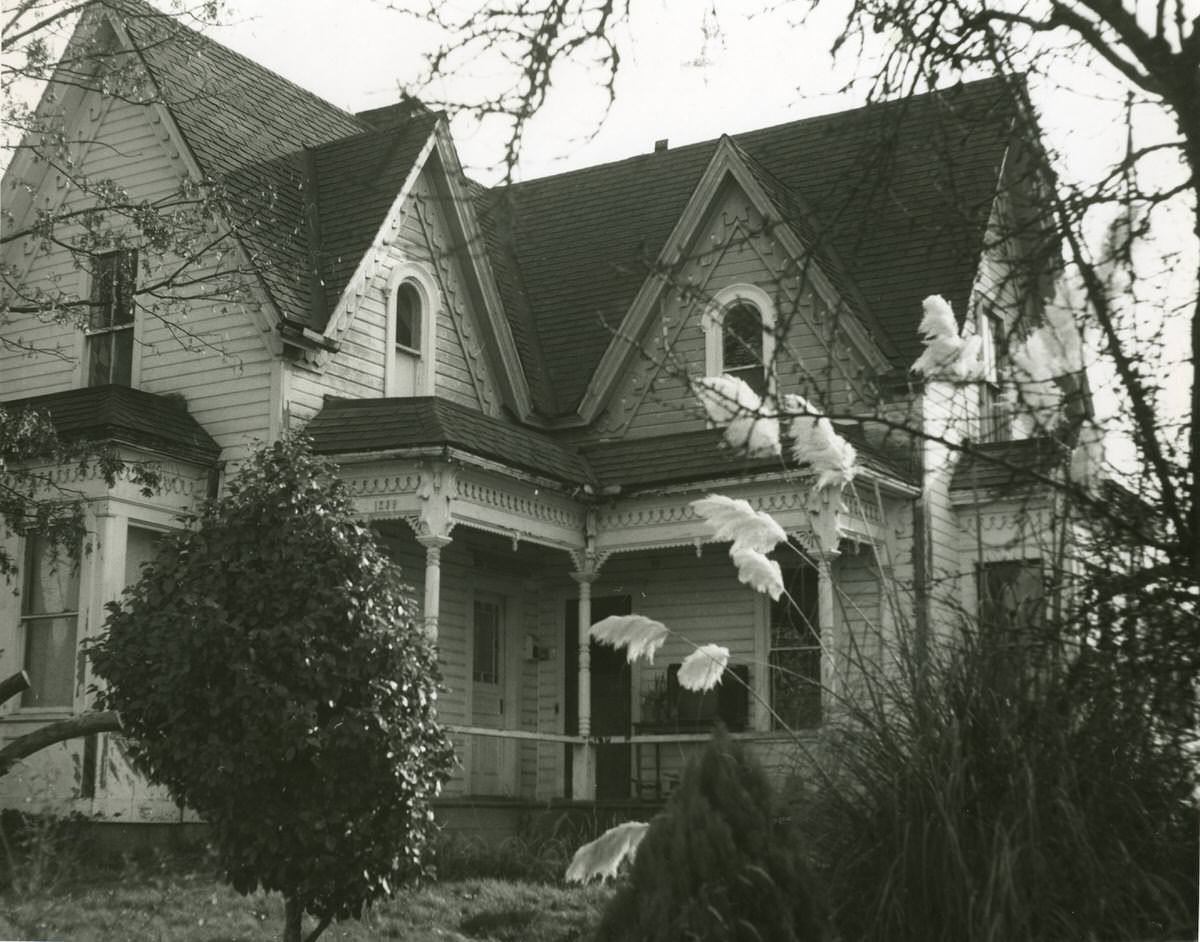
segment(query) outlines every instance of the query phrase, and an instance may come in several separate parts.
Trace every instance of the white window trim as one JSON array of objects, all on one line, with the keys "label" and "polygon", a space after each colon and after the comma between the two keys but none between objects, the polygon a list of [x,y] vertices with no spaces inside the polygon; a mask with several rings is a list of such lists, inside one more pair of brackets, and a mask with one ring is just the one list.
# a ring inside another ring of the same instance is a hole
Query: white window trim
[{"label": "white window trim", "polygon": [[777,320],[775,304],[768,293],[755,285],[745,284],[729,285],[717,291],[704,312],[702,326],[705,337],[705,375],[711,377],[720,376],[724,372],[723,353],[723,324],[725,313],[739,302],[746,302],[757,308],[761,315],[763,326],[763,356],[767,379],[767,390],[773,394],[775,390],[775,372],[772,366],[774,362],[776,345],[775,329]]},{"label": "white window trim", "polygon": [[420,349],[413,352],[419,359],[417,367],[416,396],[430,396],[434,394],[436,370],[436,345],[434,341],[440,297],[433,279],[426,268],[416,263],[406,262],[396,266],[389,277],[385,298],[386,319],[385,338],[385,370],[384,397],[399,397],[398,384],[399,380],[395,366],[396,337],[395,306],[398,289],[405,283],[410,283],[417,291],[421,301]]}]

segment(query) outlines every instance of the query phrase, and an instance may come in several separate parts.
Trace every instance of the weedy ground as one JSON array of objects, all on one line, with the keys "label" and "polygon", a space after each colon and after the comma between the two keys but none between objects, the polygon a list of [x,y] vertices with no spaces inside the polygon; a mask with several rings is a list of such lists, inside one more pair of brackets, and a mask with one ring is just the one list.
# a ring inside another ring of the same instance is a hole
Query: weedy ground
[{"label": "weedy ground", "polygon": [[[0,939],[59,939],[86,942],[130,942],[168,940],[175,942],[275,942],[283,931],[283,903],[277,894],[258,894],[242,897],[207,874],[175,872],[157,875],[114,872],[74,879],[43,892],[18,897],[12,889],[0,894]],[[364,942],[381,939],[401,939],[407,942],[518,942],[573,942],[587,937],[611,891],[595,887],[584,889],[486,878],[434,883],[405,891],[368,911],[361,920],[332,925],[321,938],[336,942]]]}]

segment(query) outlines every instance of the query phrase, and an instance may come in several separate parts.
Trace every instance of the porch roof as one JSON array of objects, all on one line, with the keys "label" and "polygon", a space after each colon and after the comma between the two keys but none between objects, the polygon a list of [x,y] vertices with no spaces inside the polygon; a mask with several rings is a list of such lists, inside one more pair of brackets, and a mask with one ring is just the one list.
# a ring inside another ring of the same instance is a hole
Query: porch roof
[{"label": "porch roof", "polygon": [[573,484],[592,484],[592,476],[586,463],[575,450],[534,431],[438,397],[347,399],[327,397],[323,408],[312,420],[307,430],[318,453],[343,454],[438,446],[452,446],[483,458],[493,460],[514,468]]},{"label": "porch roof", "polygon": [[[689,483],[752,474],[795,470],[796,466],[777,457],[749,458],[725,446],[719,429],[703,430],[649,438],[633,438],[586,446],[583,453],[598,480],[604,485],[618,485],[626,490],[676,483]],[[877,452],[854,434],[841,430],[855,445],[862,467],[912,485],[912,476],[899,465]]]},{"label": "porch roof", "polygon": [[[442,446],[451,447],[514,468],[577,486],[618,487],[626,491],[670,484],[685,484],[752,474],[780,473],[797,467],[778,458],[749,458],[723,445],[721,431],[716,429],[591,444],[578,448],[544,433],[500,419],[438,397],[347,399],[327,397],[323,408],[307,427],[316,451],[329,455],[381,452]],[[842,430],[857,448],[861,466],[909,485],[913,483],[910,473],[865,443],[853,430]]]},{"label": "porch roof", "polygon": [[973,490],[994,491],[1020,486],[1026,488],[1037,483],[1042,478],[1053,476],[1068,454],[1066,448],[1055,440],[1043,436],[1015,441],[979,443],[965,449],[954,471],[951,486],[952,491],[969,491]]},{"label": "porch roof", "polygon": [[219,455],[220,447],[191,415],[182,397],[167,397],[120,385],[104,385],[69,390],[47,395],[3,402],[5,409],[14,411],[27,408],[47,414],[61,440],[105,441],[142,447],[206,466],[211,464]]}]

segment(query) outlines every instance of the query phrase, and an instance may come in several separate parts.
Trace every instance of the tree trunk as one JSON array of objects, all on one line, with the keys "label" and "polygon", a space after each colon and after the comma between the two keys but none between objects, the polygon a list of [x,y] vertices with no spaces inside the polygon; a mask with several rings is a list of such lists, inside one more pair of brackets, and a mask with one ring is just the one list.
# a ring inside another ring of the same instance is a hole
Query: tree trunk
[{"label": "tree trunk", "polygon": [[288,896],[285,900],[285,924],[283,942],[302,942],[302,927],[303,909],[298,900]]},{"label": "tree trunk", "polygon": [[23,669],[0,682],[0,704],[23,692],[29,688],[30,682],[27,674]]}]

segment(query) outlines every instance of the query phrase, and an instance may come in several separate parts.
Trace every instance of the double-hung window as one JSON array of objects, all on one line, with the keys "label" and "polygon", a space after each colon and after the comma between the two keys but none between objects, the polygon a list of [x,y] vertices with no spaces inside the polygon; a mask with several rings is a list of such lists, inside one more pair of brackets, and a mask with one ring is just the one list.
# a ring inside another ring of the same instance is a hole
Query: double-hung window
[{"label": "double-hung window", "polygon": [[79,612],[79,570],[77,561],[41,535],[30,535],[26,542],[21,618],[24,654],[23,665],[32,685],[22,695],[21,707],[47,709],[72,707],[74,699],[77,631]]},{"label": "double-hung window", "polygon": [[94,256],[90,313],[86,339],[86,381],[89,386],[111,384],[131,386],[134,336],[134,292],[137,274],[137,251],[123,250]]},{"label": "double-hung window", "polygon": [[817,570],[812,566],[800,563],[783,567],[783,574],[786,593],[770,604],[769,646],[770,701],[774,728],[802,729],[820,725],[822,718],[822,654],[819,619],[819,603]]}]

